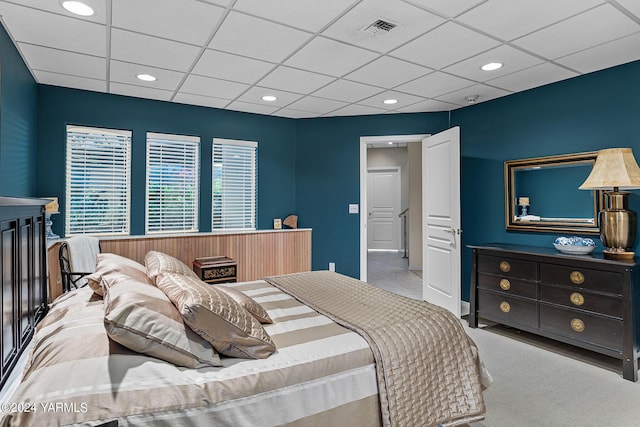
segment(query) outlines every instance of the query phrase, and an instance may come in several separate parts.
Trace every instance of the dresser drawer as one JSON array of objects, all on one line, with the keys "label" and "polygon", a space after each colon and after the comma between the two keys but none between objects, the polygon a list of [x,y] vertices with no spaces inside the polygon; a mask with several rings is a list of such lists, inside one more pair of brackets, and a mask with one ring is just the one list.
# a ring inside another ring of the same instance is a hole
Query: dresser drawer
[{"label": "dresser drawer", "polygon": [[622,299],[612,295],[606,295],[590,292],[586,290],[540,284],[540,294],[539,299],[545,302],[562,305],[571,308],[576,308],[616,317],[622,319]]},{"label": "dresser drawer", "polygon": [[533,300],[525,299],[512,296],[505,293],[496,293],[488,291],[478,290],[478,312],[482,317],[482,313],[492,319],[498,319],[503,323],[515,325],[518,324],[533,327],[538,327],[537,308],[537,303]]},{"label": "dresser drawer", "polygon": [[485,255],[478,255],[478,272],[487,273],[522,279],[537,280],[537,263],[532,261],[528,261],[506,257],[502,257]]},{"label": "dresser drawer", "polygon": [[622,288],[623,278],[621,273],[571,267],[552,264],[540,264],[540,281],[546,283],[552,283],[572,286],[616,294],[622,295]]},{"label": "dresser drawer", "polygon": [[552,332],[567,337],[618,351],[622,351],[622,336],[623,326],[622,321],[588,314],[580,311],[566,308],[555,307],[540,303],[540,329],[545,331]]},{"label": "dresser drawer", "polygon": [[485,273],[478,273],[478,288],[501,292],[505,292],[505,293],[534,299],[537,298],[537,285],[535,282],[531,282],[520,279]]}]

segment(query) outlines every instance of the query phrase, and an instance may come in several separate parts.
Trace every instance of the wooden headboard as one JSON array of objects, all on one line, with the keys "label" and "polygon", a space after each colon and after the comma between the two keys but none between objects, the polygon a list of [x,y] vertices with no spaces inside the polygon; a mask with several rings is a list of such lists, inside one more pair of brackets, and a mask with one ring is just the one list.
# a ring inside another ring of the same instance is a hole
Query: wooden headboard
[{"label": "wooden headboard", "polygon": [[[311,229],[284,229],[282,230],[261,230],[248,232],[226,233],[204,233],[185,235],[134,236],[123,238],[105,238],[100,240],[101,252],[118,254],[144,264],[144,255],[151,250],[159,251],[175,257],[191,267],[195,258],[221,255],[237,260],[237,281],[257,280],[267,276],[306,271],[311,271]],[[62,293],[58,255],[59,242],[48,249],[49,289],[50,300],[54,299]]]}]

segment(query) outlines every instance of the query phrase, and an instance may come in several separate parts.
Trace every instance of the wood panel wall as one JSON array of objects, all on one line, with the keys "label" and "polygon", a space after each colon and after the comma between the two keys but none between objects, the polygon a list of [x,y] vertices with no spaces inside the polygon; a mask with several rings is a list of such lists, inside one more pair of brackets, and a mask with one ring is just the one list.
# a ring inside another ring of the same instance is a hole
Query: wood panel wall
[{"label": "wood panel wall", "polygon": [[[151,250],[162,252],[177,258],[190,267],[196,258],[211,256],[227,256],[237,261],[237,269],[238,281],[256,280],[267,276],[306,271],[311,271],[311,229],[288,229],[287,230],[246,232],[234,234],[208,234],[181,236],[151,236],[100,240],[101,252],[121,255],[143,264],[146,253]],[[62,293],[57,255],[59,243],[49,248],[49,271],[51,300]]]}]

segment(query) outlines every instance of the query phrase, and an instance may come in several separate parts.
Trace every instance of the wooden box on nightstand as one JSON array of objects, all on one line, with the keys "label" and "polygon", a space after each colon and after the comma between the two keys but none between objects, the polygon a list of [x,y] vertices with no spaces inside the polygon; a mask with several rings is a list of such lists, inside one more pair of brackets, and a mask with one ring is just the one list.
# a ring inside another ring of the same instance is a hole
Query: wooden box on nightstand
[{"label": "wooden box on nightstand", "polygon": [[203,281],[210,284],[236,282],[237,280],[237,262],[234,260],[225,256],[214,256],[212,257],[208,257],[196,258],[193,262],[193,270],[199,277]]}]

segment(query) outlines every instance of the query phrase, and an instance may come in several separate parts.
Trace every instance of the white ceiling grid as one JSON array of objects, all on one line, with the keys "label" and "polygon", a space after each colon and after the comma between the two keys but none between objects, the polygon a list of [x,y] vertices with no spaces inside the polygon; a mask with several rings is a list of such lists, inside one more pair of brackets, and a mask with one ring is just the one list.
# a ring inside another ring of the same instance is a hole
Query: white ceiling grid
[{"label": "white ceiling grid", "polygon": [[[477,95],[480,102],[640,59],[640,0],[381,0],[84,0],[96,11],[92,17],[82,18],[65,11],[56,0],[0,0],[1,20],[38,83],[211,107],[294,118],[414,112],[447,111],[468,105],[467,97]],[[363,30],[379,18],[397,25],[390,31],[367,32]],[[505,63],[501,69],[491,72],[480,71],[480,65],[493,61]],[[141,72],[157,76],[155,82],[143,82],[134,77]],[[269,94],[279,97],[275,102],[262,101],[262,96]],[[399,100],[396,104],[383,104],[389,97]]]}]

